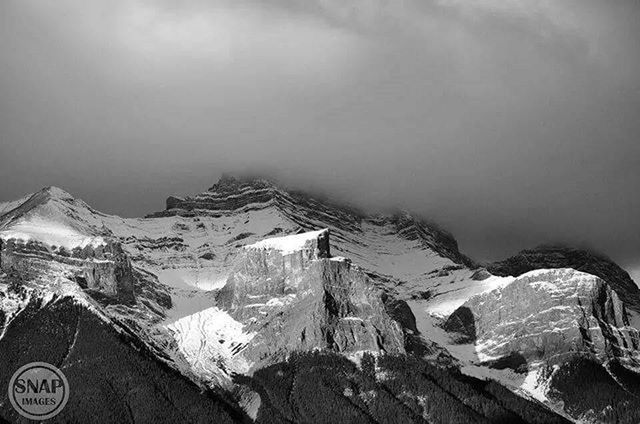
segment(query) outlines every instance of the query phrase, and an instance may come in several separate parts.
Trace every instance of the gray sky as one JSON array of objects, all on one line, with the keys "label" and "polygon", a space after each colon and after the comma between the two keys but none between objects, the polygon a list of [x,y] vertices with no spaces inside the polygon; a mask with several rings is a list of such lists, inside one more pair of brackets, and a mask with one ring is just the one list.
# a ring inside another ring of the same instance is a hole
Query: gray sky
[{"label": "gray sky", "polygon": [[11,199],[48,185],[59,185],[103,211],[132,217],[162,208],[166,195],[202,192],[224,171],[270,170],[290,184],[320,189],[361,205],[382,208],[397,205],[411,208],[441,223],[455,234],[463,250],[478,259],[498,258],[544,241],[561,240],[594,246],[630,267],[640,263],[640,3],[633,0],[379,0],[247,1],[3,0],[0,11],[0,199]]}]

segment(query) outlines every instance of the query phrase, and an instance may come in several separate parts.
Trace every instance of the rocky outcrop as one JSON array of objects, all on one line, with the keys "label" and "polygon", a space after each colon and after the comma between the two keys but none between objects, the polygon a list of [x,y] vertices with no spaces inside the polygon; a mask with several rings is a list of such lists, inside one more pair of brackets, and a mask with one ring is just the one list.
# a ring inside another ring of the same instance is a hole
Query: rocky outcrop
[{"label": "rocky outcrop", "polygon": [[69,278],[76,281],[82,288],[118,301],[122,303],[131,303],[135,301],[134,290],[134,277],[131,263],[118,242],[108,241],[103,245],[78,247],[70,251],[62,247],[52,247],[33,240],[25,241],[17,239],[10,239],[0,243],[0,270],[9,273],[17,273],[24,279],[31,279],[39,277],[46,270],[57,264],[63,267],[63,273]]},{"label": "rocky outcrop", "polygon": [[397,213],[387,218],[394,226],[399,235],[409,240],[418,240],[427,248],[437,252],[456,263],[472,268],[478,267],[473,260],[460,253],[456,239],[448,232],[440,228],[434,223],[419,219],[407,213]]},{"label": "rocky outcrop", "polygon": [[180,208],[185,199],[173,196],[169,196],[166,200],[166,208],[167,210]]},{"label": "rocky outcrop", "polygon": [[561,246],[541,246],[534,249],[524,250],[514,256],[504,260],[490,264],[487,268],[492,274],[502,276],[518,276],[536,269],[547,269],[570,268],[597,276],[608,283],[630,309],[640,312],[640,290],[628,273],[606,256],[585,250]]},{"label": "rocky outcrop", "polygon": [[268,301],[290,295],[294,295],[310,287],[302,286],[306,270],[310,267],[313,261],[329,258],[329,234],[327,230],[318,232],[273,239],[283,244],[292,243],[292,239],[300,236],[304,237],[292,248],[280,249],[274,241],[272,244],[260,242],[245,248],[236,261],[236,265],[221,292],[219,297],[221,306],[233,311],[235,316],[241,318],[254,315],[255,311],[254,305],[259,305]]},{"label": "rocky outcrop", "polygon": [[475,342],[477,338],[476,327],[476,319],[471,309],[465,305],[455,310],[448,318],[444,324],[443,327],[446,331],[454,333],[458,335],[455,341],[458,343],[471,343]]},{"label": "rocky outcrop", "polygon": [[229,176],[223,176],[219,181],[207,191],[198,195],[181,198],[182,197],[169,196],[166,201],[166,210],[149,216],[155,217],[160,216],[193,216],[197,210],[200,215],[209,212],[237,210],[252,205],[267,204],[275,200],[279,196],[283,196],[273,184],[263,179],[240,180]]},{"label": "rocky outcrop", "polygon": [[282,247],[289,245],[292,237],[305,237],[306,234],[284,237],[275,242],[248,246],[240,257],[234,271],[219,296],[219,306],[223,308],[235,319],[245,325],[244,332],[256,334],[242,353],[252,363],[262,365],[286,358],[291,352],[318,349],[328,349],[342,353],[354,353],[360,351],[404,353],[403,333],[399,324],[389,317],[379,291],[371,283],[367,275],[349,261],[342,258],[329,258],[328,241],[328,230],[314,233],[298,248],[291,250]]},{"label": "rocky outcrop", "polygon": [[595,276],[570,269],[542,270],[527,273],[506,286],[471,298],[450,317],[444,327],[454,331],[458,330],[470,338],[471,334],[462,330],[474,329],[476,351],[481,360],[495,359],[516,353],[531,361],[550,361],[560,363],[573,354],[588,354],[599,360],[615,359],[635,364],[639,361],[640,334],[636,329],[629,326],[623,302],[605,281]]}]

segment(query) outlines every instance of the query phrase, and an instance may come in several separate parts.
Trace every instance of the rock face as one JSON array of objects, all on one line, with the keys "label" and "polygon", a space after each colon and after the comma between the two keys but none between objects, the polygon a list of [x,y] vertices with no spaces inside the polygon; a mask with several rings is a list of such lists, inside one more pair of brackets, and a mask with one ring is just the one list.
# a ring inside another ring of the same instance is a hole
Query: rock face
[{"label": "rock face", "polygon": [[10,238],[0,242],[0,270],[9,274],[17,273],[24,279],[35,278],[45,270],[57,265],[62,268],[65,276],[75,281],[83,288],[118,301],[122,303],[131,303],[135,301],[134,290],[134,283],[135,279],[130,261],[119,243],[112,241],[106,241],[103,245],[78,247],[71,250],[55,246],[50,246],[35,240],[26,241]]},{"label": "rock face", "polygon": [[185,217],[200,216],[221,216],[230,211],[258,210],[274,206],[287,218],[304,228],[315,228],[320,222],[325,226],[334,226],[343,231],[361,233],[363,224],[370,223],[379,226],[391,226],[398,235],[407,240],[419,241],[427,248],[435,251],[454,262],[470,266],[474,265],[473,261],[460,253],[456,241],[452,235],[433,224],[404,213],[381,216],[371,216],[349,206],[335,204],[321,196],[314,196],[301,192],[286,190],[265,179],[259,178],[236,178],[228,175],[223,177],[206,192],[190,197],[181,198],[170,195],[166,202],[166,210],[148,216],[156,217],[181,216]]},{"label": "rock face", "polygon": [[325,230],[280,238],[268,239],[245,248],[239,256],[237,263],[226,284],[220,292],[220,304],[227,309],[234,311],[234,317],[239,318],[255,315],[255,305],[261,305],[273,299],[277,299],[296,294],[310,288],[301,285],[306,277],[305,272],[315,261],[329,258],[329,232]]},{"label": "rock face", "polygon": [[451,329],[465,329],[474,328],[476,351],[481,360],[493,360],[516,353],[523,356],[529,361],[549,361],[559,364],[573,354],[589,354],[601,361],[615,358],[632,365],[640,363],[639,345],[640,337],[638,330],[629,326],[624,304],[608,284],[598,277],[570,269],[536,271],[525,274],[506,286],[471,298],[449,318],[446,324]]},{"label": "rock face", "polygon": [[[224,177],[205,192],[192,196],[182,197],[172,196],[167,199],[167,209],[142,219],[117,220],[113,217],[101,217],[101,222],[118,237],[134,265],[154,273],[162,283],[176,289],[172,296],[184,296],[184,302],[177,298],[175,303],[186,305],[201,294],[201,290],[218,290],[224,286],[236,263],[238,254],[243,247],[267,238],[327,228],[331,231],[331,254],[348,258],[365,272],[375,286],[384,291],[392,298],[407,302],[416,298],[440,301],[439,294],[465,293],[476,286],[471,277],[475,271],[475,264],[460,252],[453,237],[433,224],[405,212],[390,214],[367,214],[348,206],[335,203],[322,196],[289,190],[265,179]],[[194,313],[203,309],[198,303],[189,312]]]},{"label": "rock face", "polygon": [[[364,352],[398,354],[405,353],[405,334],[402,326],[388,315],[383,298],[388,297],[372,284],[367,275],[345,258],[329,258],[329,230],[322,230],[289,236],[266,239],[243,248],[223,288],[217,293],[216,306],[182,318],[169,326],[182,353],[190,365],[192,371],[210,385],[230,387],[233,374],[250,374],[261,368],[287,359],[292,353],[316,350],[325,350],[348,355]],[[409,321],[416,320],[408,309]]]},{"label": "rock face", "polygon": [[342,353],[354,353],[361,351],[404,353],[403,333],[400,325],[388,316],[379,290],[375,288],[365,273],[344,258],[329,258],[329,232],[325,230],[268,240],[246,247],[229,279],[219,296],[219,306],[227,311],[235,319],[245,325],[245,331],[256,334],[242,353],[251,363],[263,365],[266,358],[271,362],[284,359],[292,352],[323,348]]},{"label": "rock face", "polygon": [[0,270],[8,274],[17,273],[24,280],[33,279],[47,273],[58,273],[65,277],[75,281],[83,288],[121,303],[131,303],[135,302],[134,291],[134,277],[131,263],[120,242],[103,226],[99,227],[96,223],[87,222],[86,218],[93,219],[99,214],[83,202],[75,199],[64,191],[54,187],[48,187],[31,196],[22,204],[3,215],[0,220]]},{"label": "rock face", "polygon": [[443,327],[446,331],[455,333],[459,335],[456,342],[461,343],[472,343],[477,340],[476,319],[472,311],[468,306],[464,305],[455,310],[448,318],[444,324]]},{"label": "rock face", "polygon": [[421,240],[426,247],[435,251],[457,263],[463,264],[464,266],[475,269],[477,266],[473,260],[460,253],[457,242],[452,234],[438,227],[436,224],[412,217],[411,215],[398,213],[382,220],[392,224],[400,235],[409,240]]},{"label": "rock face", "polygon": [[589,251],[560,246],[542,246],[534,249],[524,250],[514,256],[502,261],[493,263],[486,268],[495,275],[504,276],[518,276],[536,269],[563,268],[570,268],[597,276],[608,283],[630,309],[640,312],[640,290],[631,278],[629,274],[607,257]]},{"label": "rock face", "polygon": [[597,276],[567,268],[531,270],[495,289],[470,297],[446,319],[442,326],[449,333],[445,340],[450,344],[447,348],[468,373],[495,379],[513,388],[536,398],[553,409],[584,423],[638,423],[640,384],[640,334],[637,328],[630,324],[625,304],[609,284]]}]

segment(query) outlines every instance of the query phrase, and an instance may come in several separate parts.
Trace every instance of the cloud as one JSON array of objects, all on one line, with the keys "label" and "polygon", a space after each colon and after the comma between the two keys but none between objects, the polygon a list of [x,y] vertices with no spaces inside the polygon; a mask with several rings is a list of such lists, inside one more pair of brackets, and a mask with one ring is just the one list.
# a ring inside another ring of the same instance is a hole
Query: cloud
[{"label": "cloud", "polygon": [[130,3],[118,19],[116,31],[122,45],[134,59],[152,60],[155,65],[174,68],[177,62],[186,65],[210,65],[213,71],[233,68],[259,66],[287,76],[306,79],[341,73],[347,66],[349,60],[354,60],[358,41],[355,36],[334,28],[327,28],[322,22],[312,19],[293,19],[287,12],[260,8],[219,6],[198,8],[176,11],[175,7],[163,9],[150,2]]},{"label": "cloud", "polygon": [[[33,0],[27,0],[19,6],[29,10],[31,17],[40,20],[63,48],[68,47],[77,60],[82,60],[97,67],[96,71],[122,77],[120,82],[163,79],[165,84],[174,78],[181,78],[186,72],[253,77],[258,66],[265,73],[308,81],[312,79],[338,80],[343,72],[347,72],[357,58],[363,42],[356,35],[345,30],[329,26],[321,20],[310,15],[302,16],[283,9],[263,6],[259,3],[228,2],[174,2],[145,0],[139,1],[116,0],[112,1],[80,2],[73,0],[63,0],[54,4]],[[73,19],[73,25],[61,26],[60,20]]]},{"label": "cloud", "polygon": [[0,189],[0,198],[13,198],[46,185],[58,184],[102,210],[136,216],[161,208],[165,195],[195,192],[209,186],[222,171],[272,169],[292,185],[311,186],[371,208],[406,206],[440,222],[457,236],[463,249],[479,259],[500,257],[530,245],[559,239],[591,245],[628,262],[640,254],[639,198],[640,134],[640,55],[638,45],[640,7],[631,1],[561,0],[556,1],[418,0],[322,0],[306,2],[287,0],[150,1],[7,0],[0,5]]}]

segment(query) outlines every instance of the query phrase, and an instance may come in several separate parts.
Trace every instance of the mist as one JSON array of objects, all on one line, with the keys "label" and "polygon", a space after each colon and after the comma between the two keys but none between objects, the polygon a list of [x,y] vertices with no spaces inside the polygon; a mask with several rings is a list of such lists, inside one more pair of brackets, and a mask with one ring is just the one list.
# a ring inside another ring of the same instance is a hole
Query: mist
[{"label": "mist", "polygon": [[223,172],[266,172],[290,186],[319,191],[370,210],[405,208],[439,223],[454,234],[462,250],[477,260],[498,259],[541,243],[562,242],[590,247],[607,254],[632,271],[640,267],[640,48],[640,5],[637,1],[413,0],[221,1],[62,1],[4,0],[0,7],[0,200],[10,200],[49,185],[59,186],[104,212],[137,217],[163,208],[166,196],[199,193],[212,185]]}]

